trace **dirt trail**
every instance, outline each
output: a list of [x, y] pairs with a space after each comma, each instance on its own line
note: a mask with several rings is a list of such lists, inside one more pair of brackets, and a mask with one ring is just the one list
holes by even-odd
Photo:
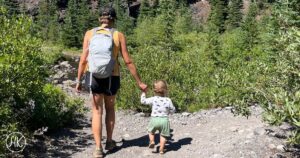
[[[220, 109], [204, 110], [194, 113], [176, 113], [170, 117], [172, 133], [172, 137], [167, 144], [167, 152], [162, 156], [168, 158], [180, 157], [195, 158], [264, 158], [285, 156], [292, 157], [283, 152], [282, 146], [285, 140], [271, 136], [268, 132], [279, 128], [271, 127], [261, 121], [261, 114], [262, 110], [258, 107], [251, 107], [253, 115], [248, 118], [239, 116], [235, 117], [231, 112], [231, 107]], [[150, 117], [145, 117], [143, 113], [137, 113], [130, 111], [118, 111], [116, 115], [116, 122], [114, 134], [114, 138], [117, 142], [117, 149], [110, 153], [106, 151], [106, 158], [133, 157], [155, 157], [159, 156], [155, 151], [147, 148], [148, 142], [148, 138], [146, 128]], [[52, 157], [91, 158], [95, 146], [90, 126], [91, 113], [89, 111], [79, 127], [71, 129], [66, 129], [52, 136], [52, 149], [48, 150], [46, 155]], [[87, 94], [81, 94], [87, 101], [85, 106], [90, 107]], [[103, 144], [105, 145], [106, 134], [104, 125], [103, 134]], [[159, 138], [157, 134], [156, 141], [158, 144]]]

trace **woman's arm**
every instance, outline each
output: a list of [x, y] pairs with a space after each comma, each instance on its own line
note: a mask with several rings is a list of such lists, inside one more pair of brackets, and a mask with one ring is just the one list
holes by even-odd
[[79, 63], [78, 70], [77, 79], [76, 90], [78, 93], [81, 89], [81, 78], [86, 68], [87, 63], [87, 59], [89, 51], [88, 50], [89, 36], [89, 32], [87, 31], [84, 38], [83, 44], [83, 48]]
[[142, 82], [138, 73], [135, 65], [128, 52], [127, 47], [126, 40], [124, 34], [123, 34], [119, 32], [119, 37], [121, 49], [121, 53], [124, 61], [126, 65], [130, 72], [133, 76], [139, 86], [141, 90], [145, 91], [147, 87], [147, 85]]

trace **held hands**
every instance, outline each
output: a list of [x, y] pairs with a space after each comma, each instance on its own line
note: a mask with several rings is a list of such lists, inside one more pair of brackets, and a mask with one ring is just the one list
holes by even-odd
[[139, 86], [140, 90], [142, 90], [144, 92], [148, 91], [147, 90], [147, 85], [142, 82], [138, 84], [140, 85]]

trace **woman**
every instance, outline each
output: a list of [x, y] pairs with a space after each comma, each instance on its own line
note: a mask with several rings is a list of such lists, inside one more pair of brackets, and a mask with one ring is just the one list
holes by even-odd
[[[118, 58], [119, 51], [120, 51], [124, 61], [131, 74], [132, 74], [137, 83], [137, 84], [142, 91], [146, 91], [147, 85], [142, 82], [140, 78], [136, 68], [132, 60], [129, 55], [127, 48], [126, 41], [124, 34], [120, 32], [116, 31], [112, 31], [116, 16], [115, 10], [112, 8], [105, 8], [100, 15], [99, 20], [101, 24], [99, 30], [104, 31], [113, 32], [113, 57], [116, 61], [114, 65], [113, 72], [111, 78], [99, 79], [93, 76], [86, 79], [87, 82], [91, 81], [90, 88], [92, 95], [92, 129], [94, 137], [96, 144], [96, 149], [94, 155], [95, 157], [99, 158], [103, 157], [103, 151], [101, 143], [102, 133], [102, 124], [103, 102], [104, 102], [105, 109], [106, 113], [105, 120], [107, 135], [107, 139], [105, 149], [108, 150], [112, 150], [116, 145], [115, 141], [113, 141], [112, 137], [115, 121], [115, 110], [114, 108], [116, 95], [118, 90], [120, 87], [120, 72]], [[80, 93], [81, 87], [81, 78], [87, 67], [87, 60], [89, 53], [89, 43], [91, 38], [94, 34], [94, 29], [93, 29], [86, 32], [84, 39], [83, 46], [83, 52], [82, 52], [79, 64], [77, 80], [76, 91]], [[90, 73], [87, 71], [88, 75]]]

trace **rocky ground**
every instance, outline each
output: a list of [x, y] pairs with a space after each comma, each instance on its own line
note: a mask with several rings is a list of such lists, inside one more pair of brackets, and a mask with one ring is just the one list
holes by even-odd
[[[252, 106], [251, 109], [252, 114], [249, 118], [233, 115], [230, 107], [199, 111], [194, 113], [176, 113], [170, 116], [172, 135], [167, 144], [167, 152], [161, 157], [171, 158], [175, 157], [202, 158], [281, 158], [300, 157], [296, 149], [286, 147], [286, 139], [290, 133], [290, 127], [287, 123], [277, 127], [270, 126], [262, 121], [262, 109], [257, 106]], [[146, 128], [150, 118], [148, 114], [121, 110], [116, 112], [116, 122], [114, 134], [114, 138], [117, 142], [117, 146], [116, 150], [109, 152], [105, 151], [105, 156], [109, 158], [130, 157], [156, 157], [160, 155], [157, 152], [159, 137], [156, 137], [157, 148], [151, 150], [147, 148], [148, 142], [148, 138]], [[89, 110], [83, 119], [78, 120], [78, 126], [70, 128], [66, 128], [51, 134], [36, 142], [36, 144], [41, 144], [34, 150], [39, 151], [34, 156], [41, 157], [61, 157], [90, 158], [95, 148], [94, 142], [91, 130], [91, 112]], [[89, 93], [83, 93], [77, 94], [72, 86], [75, 81], [67, 79], [68, 73], [75, 71], [70, 63], [64, 61], [54, 67], [56, 73], [53, 77], [53, 82], [57, 83], [63, 89], [70, 95], [83, 98], [85, 101], [85, 106], [90, 109]], [[103, 131], [103, 143], [105, 146], [106, 134]]]

